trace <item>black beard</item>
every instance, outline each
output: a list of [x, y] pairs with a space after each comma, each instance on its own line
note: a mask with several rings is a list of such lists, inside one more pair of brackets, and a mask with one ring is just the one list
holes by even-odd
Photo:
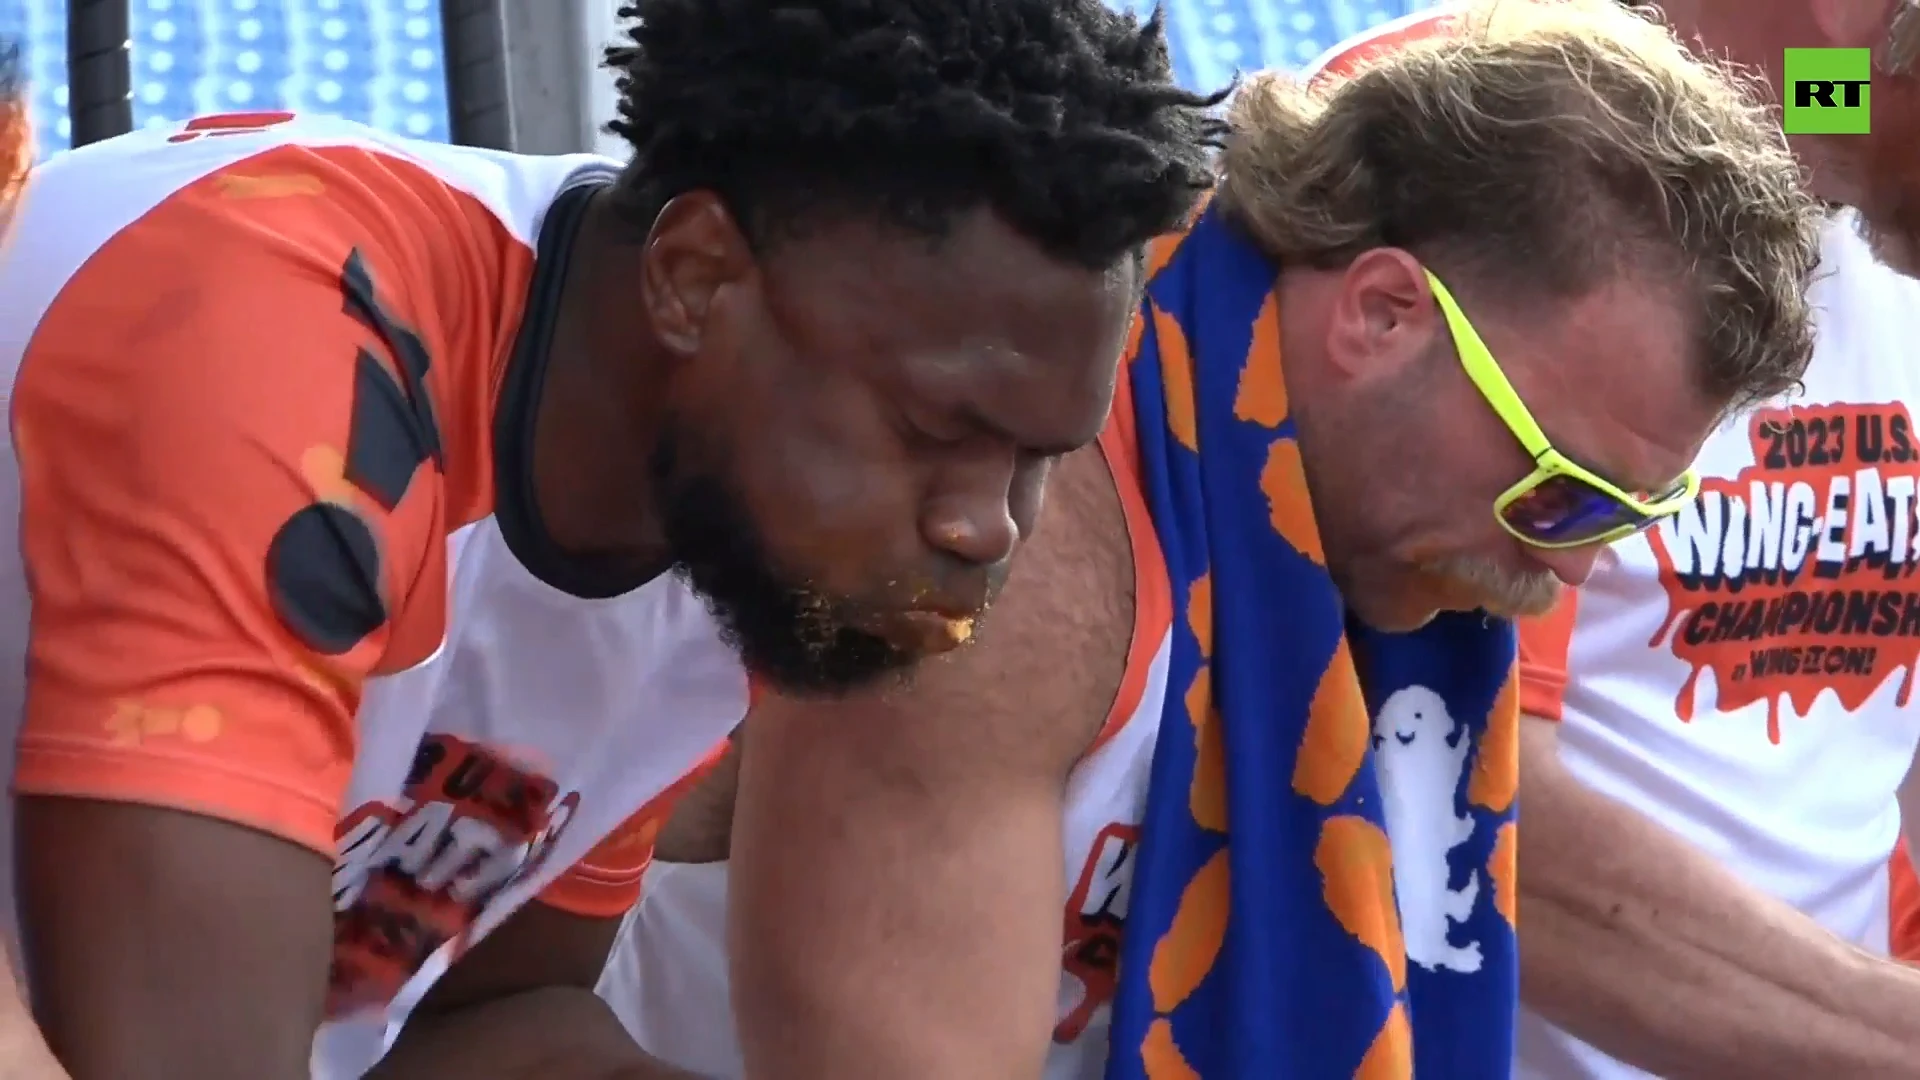
[[880, 637], [849, 624], [844, 605], [786, 579], [775, 568], [752, 516], [719, 472], [698, 467], [710, 460], [684, 439], [683, 431], [668, 427], [651, 458], [649, 468], [663, 531], [674, 559], [674, 569], [702, 599], [720, 627], [722, 639], [738, 654], [749, 671], [779, 691], [797, 696], [838, 696], [906, 671], [917, 658]]

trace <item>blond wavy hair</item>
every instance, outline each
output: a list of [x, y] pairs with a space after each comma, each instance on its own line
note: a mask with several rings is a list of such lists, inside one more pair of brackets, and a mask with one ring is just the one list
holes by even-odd
[[1353, 71], [1306, 86], [1271, 72], [1250, 78], [1231, 103], [1232, 134], [1223, 154], [1220, 196], [1227, 211], [1279, 260], [1332, 270], [1371, 247], [1400, 247], [1494, 303], [1575, 297], [1627, 275], [1647, 276], [1693, 300], [1703, 393], [1737, 408], [1795, 387], [1812, 356], [1812, 334], [1805, 290], [1817, 265], [1822, 209], [1810, 198], [1759, 87], [1728, 66], [1698, 58], [1650, 15], [1609, 0], [1485, 0], [1459, 7], [1452, 28], [1364, 59]]

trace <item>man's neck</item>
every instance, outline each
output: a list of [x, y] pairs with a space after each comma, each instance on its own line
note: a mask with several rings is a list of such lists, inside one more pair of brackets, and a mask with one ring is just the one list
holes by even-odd
[[638, 565], [665, 562], [666, 545], [651, 507], [648, 464], [660, 432], [662, 392], [649, 390], [663, 381], [645, 318], [639, 312], [639, 246], [614, 239], [620, 226], [607, 220], [608, 200], [604, 192], [594, 195], [570, 257], [538, 401], [532, 467], [536, 500], [545, 529], [555, 544], [569, 553]]
[[[1315, 487], [1315, 475], [1323, 453], [1333, 452], [1340, 439], [1353, 434], [1318, 431], [1314, 421], [1312, 404], [1329, 392], [1325, 345], [1330, 314], [1340, 289], [1341, 275], [1304, 267], [1283, 269], [1274, 290], [1278, 306], [1281, 338], [1282, 372], [1310, 499]], [[1340, 540], [1339, 520], [1323, 512], [1318, 500], [1314, 500], [1316, 521], [1324, 543]]]

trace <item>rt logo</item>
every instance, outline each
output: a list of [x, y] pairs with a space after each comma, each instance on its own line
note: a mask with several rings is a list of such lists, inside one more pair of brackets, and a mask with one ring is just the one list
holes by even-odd
[[1872, 65], [1871, 50], [1863, 48], [1790, 48], [1785, 50], [1785, 79], [1788, 97], [1784, 108], [1784, 131], [1791, 135], [1821, 135], [1866, 134], [1870, 132], [1871, 102], [1869, 79]]

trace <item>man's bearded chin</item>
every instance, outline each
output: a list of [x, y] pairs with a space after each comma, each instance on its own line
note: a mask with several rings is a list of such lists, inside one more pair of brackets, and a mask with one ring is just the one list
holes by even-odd
[[1426, 566], [1426, 572], [1446, 582], [1450, 593], [1460, 597], [1459, 608], [1466, 610], [1480, 609], [1498, 617], [1517, 618], [1543, 615], [1553, 608], [1561, 591], [1561, 583], [1549, 571], [1515, 573], [1484, 559], [1463, 558], [1446, 560]]
[[723, 640], [735, 650], [748, 670], [784, 694], [833, 697], [906, 674], [918, 657], [859, 627], [859, 609], [811, 590], [777, 569], [755, 520], [720, 472], [697, 469], [693, 462], [714, 456], [686, 452], [694, 446], [674, 430], [661, 440], [650, 466], [657, 505], [678, 572], [700, 597], [716, 620]]

